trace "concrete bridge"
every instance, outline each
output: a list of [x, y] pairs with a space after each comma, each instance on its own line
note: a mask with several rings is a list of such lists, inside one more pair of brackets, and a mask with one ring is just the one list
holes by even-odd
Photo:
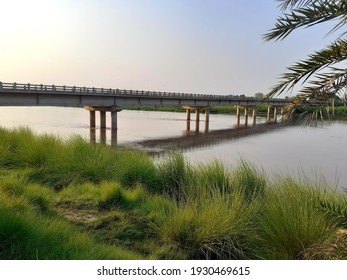
[[287, 100], [279, 99], [258, 100], [252, 97], [225, 95], [214, 95], [150, 91], [128, 90], [105, 88], [48, 85], [38, 84], [8, 83], [0, 82], [0, 106], [48, 106], [71, 107], [80, 107], [89, 110], [90, 114], [90, 127], [95, 129], [95, 112], [100, 112], [100, 129], [106, 128], [106, 112], [111, 112], [111, 129], [116, 130], [118, 126], [117, 123], [117, 113], [127, 106], [183, 106], [186, 110], [187, 130], [190, 130], [191, 113], [192, 109], [196, 112], [195, 117], [196, 130], [199, 131], [200, 116], [200, 112], [205, 112], [205, 130], [208, 131], [209, 127], [209, 110], [214, 106], [233, 106], [237, 108], [237, 124], [240, 124], [241, 110], [244, 110], [244, 118], [245, 124], [247, 127], [249, 112], [252, 111], [253, 125], [256, 121], [257, 107], [261, 105], [268, 106], [267, 120], [269, 121], [273, 118], [276, 122], [278, 113], [276, 108], [281, 108], [281, 115], [283, 119], [283, 108], [288, 102]]

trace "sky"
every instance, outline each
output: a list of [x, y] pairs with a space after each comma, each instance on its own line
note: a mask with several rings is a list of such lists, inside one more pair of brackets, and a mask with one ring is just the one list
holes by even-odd
[[1, 15], [0, 20], [0, 81], [8, 82], [84, 86], [127, 89], [212, 94], [229, 94], [253, 96], [258, 92], [266, 93], [275, 85], [279, 77], [292, 63], [325, 46], [334, 39], [325, 36], [329, 29], [323, 26], [305, 30], [300, 30], [283, 41], [264, 42], [261, 36], [273, 27], [277, 17], [281, 14], [276, 0], [29, 0], [0, 0]]

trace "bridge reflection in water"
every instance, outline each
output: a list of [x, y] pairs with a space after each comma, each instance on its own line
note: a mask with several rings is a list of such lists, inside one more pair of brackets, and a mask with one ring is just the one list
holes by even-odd
[[[190, 131], [188, 130], [184, 131], [182, 136], [160, 138], [140, 141], [132, 143], [119, 145], [121, 147], [138, 148], [147, 152], [152, 155], [158, 155], [169, 150], [191, 150], [218, 145], [238, 139], [254, 135], [267, 133], [271, 131], [282, 129], [291, 126], [295, 125], [295, 123], [291, 121], [284, 122], [258, 123], [257, 125], [249, 126], [236, 126], [232, 128], [201, 132], [197, 131]], [[111, 140], [110, 142], [113, 147], [117, 146], [117, 130], [110, 130], [111, 134]], [[107, 141], [106, 137], [106, 129], [100, 129], [100, 143], [105, 145]], [[96, 129], [90, 129], [90, 141], [94, 143], [96, 142]]]
[[[98, 129], [94, 128], [90, 128], [90, 142], [92, 143], [96, 143], [97, 141], [97, 131], [99, 131], [99, 134], [100, 144], [102, 144], [106, 145], [107, 141], [107, 133], [108, 129], [106, 128], [102, 128]], [[111, 138], [110, 140], [111, 146], [117, 146], [117, 131], [119, 130], [114, 129], [110, 129], [111, 133]]]

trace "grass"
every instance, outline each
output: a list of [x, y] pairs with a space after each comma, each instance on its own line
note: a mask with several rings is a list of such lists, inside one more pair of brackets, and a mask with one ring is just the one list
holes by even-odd
[[322, 244], [329, 241], [336, 233], [336, 228], [328, 223], [332, 222], [319, 213], [318, 209], [320, 201], [324, 198], [324, 191], [309, 187], [304, 187], [291, 179], [283, 178], [274, 185], [276, 186], [267, 189], [264, 203], [259, 216], [259, 228], [257, 232], [256, 242], [262, 249], [260, 257], [266, 259], [270, 258], [279, 259], [300, 259], [307, 249], [318, 244]]
[[337, 106], [339, 107], [335, 107], [334, 110], [334, 114], [337, 116], [347, 116], [347, 106]]
[[0, 129], [0, 259], [347, 259], [347, 199], [345, 194], [334, 191], [324, 182], [310, 182], [304, 179], [296, 180], [283, 176], [270, 182], [265, 173], [246, 161], [240, 161], [234, 169], [227, 169], [218, 161], [205, 165], [192, 166], [179, 154], [173, 154], [167, 159], [156, 164], [144, 153], [132, 150], [124, 150], [98, 145], [92, 145], [77, 137], [64, 141], [58, 137], [46, 135], [37, 136], [25, 128], [10, 130]]
[[156, 229], [160, 237], [173, 248], [177, 248], [185, 252], [189, 258], [196, 259], [238, 259], [247, 258], [246, 253], [250, 249], [245, 241], [248, 231], [251, 231], [254, 224], [252, 221], [257, 208], [255, 203], [250, 204], [244, 203], [244, 197], [238, 193], [228, 196], [216, 189], [214, 192], [210, 190], [209, 194], [201, 195], [200, 193], [196, 198], [190, 197], [183, 201], [176, 204], [175, 208], [163, 218], [157, 220], [156, 225]]
[[12, 174], [1, 175], [0, 190], [0, 197], [2, 202], [0, 208], [0, 259], [109, 259], [138, 259], [143, 258], [143, 256], [116, 246], [111, 246], [97, 241], [97, 237], [84, 230], [79, 229], [77, 226], [71, 224], [58, 213], [55, 210], [52, 204], [54, 200], [54, 192], [48, 188], [30, 183], [26, 181], [20, 176], [15, 176]]

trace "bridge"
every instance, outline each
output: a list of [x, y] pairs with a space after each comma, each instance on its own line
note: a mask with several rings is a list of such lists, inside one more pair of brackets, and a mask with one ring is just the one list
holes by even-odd
[[128, 90], [105, 88], [49, 85], [24, 83], [8, 83], [0, 82], [0, 106], [48, 106], [71, 107], [78, 107], [88, 109], [90, 117], [90, 127], [95, 129], [95, 112], [100, 112], [100, 129], [106, 128], [106, 112], [111, 112], [111, 129], [116, 130], [118, 126], [117, 123], [117, 113], [127, 106], [183, 106], [186, 110], [187, 130], [190, 130], [191, 110], [196, 111], [195, 118], [196, 130], [199, 131], [200, 113], [202, 110], [205, 114], [205, 130], [208, 131], [209, 127], [209, 111], [214, 106], [233, 106], [237, 108], [237, 124], [240, 125], [240, 110], [244, 110], [244, 115], [245, 125], [247, 126], [249, 111], [252, 110], [253, 125], [256, 121], [256, 110], [258, 106], [263, 105], [268, 106], [267, 120], [270, 121], [273, 115], [274, 122], [277, 120], [277, 108], [281, 108], [281, 117], [284, 118], [283, 107], [288, 104], [288, 100], [280, 99], [257, 100], [253, 97], [226, 95], [215, 95], [150, 91]]

